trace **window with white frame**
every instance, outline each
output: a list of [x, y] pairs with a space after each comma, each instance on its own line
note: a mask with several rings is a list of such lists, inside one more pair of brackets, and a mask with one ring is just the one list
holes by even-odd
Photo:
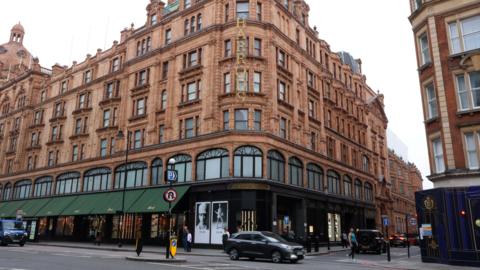
[[480, 48], [480, 15], [475, 16], [467, 18], [449, 23], [450, 41], [451, 49], [451, 53], [454, 54], [472, 50]]
[[247, 130], [248, 128], [248, 110], [246, 109], [236, 109], [235, 112], [235, 129], [238, 130]]
[[431, 119], [436, 117], [438, 116], [437, 103], [436, 95], [435, 90], [433, 83], [430, 84], [425, 87], [425, 88], [427, 103], [427, 119]]
[[464, 110], [475, 109], [480, 107], [480, 71], [471, 72], [457, 75], [456, 77], [458, 101], [459, 110]]
[[106, 109], [108, 110], [104, 110], [103, 115], [103, 125], [104, 129], [105, 127], [109, 127], [110, 125], [110, 111], [111, 113], [110, 109]]
[[435, 172], [437, 173], [441, 173], [445, 171], [445, 167], [443, 155], [443, 151], [442, 140], [439, 138], [432, 140], [432, 147], [434, 162], [435, 168]]
[[261, 92], [261, 88], [262, 74], [261, 72], [254, 72], [253, 84], [254, 88], [253, 89], [255, 93], [259, 93]]
[[230, 93], [231, 91], [231, 74], [229, 73], [225, 73], [224, 76], [224, 93]]
[[478, 152], [478, 134], [477, 134], [473, 132], [468, 132], [470, 133], [465, 133], [465, 149], [467, 157], [468, 168], [471, 169], [478, 169], [479, 167]]
[[427, 32], [426, 32], [419, 36], [419, 43], [421, 54], [421, 65], [424, 65], [430, 63], [431, 61], [429, 49], [429, 44], [428, 39]]

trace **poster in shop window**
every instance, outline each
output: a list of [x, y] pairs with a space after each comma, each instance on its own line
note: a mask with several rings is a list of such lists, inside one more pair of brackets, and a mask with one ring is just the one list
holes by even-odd
[[224, 231], [224, 229], [228, 227], [228, 202], [213, 202], [212, 205], [211, 238], [211, 243], [214, 244], [222, 244], [222, 238]]
[[196, 205], [195, 233], [195, 237], [194, 242], [198, 244], [200, 243], [209, 244], [210, 242], [210, 210], [211, 202], [197, 202]]

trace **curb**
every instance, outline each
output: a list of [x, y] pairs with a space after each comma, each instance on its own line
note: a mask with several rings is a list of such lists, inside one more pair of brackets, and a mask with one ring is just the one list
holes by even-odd
[[170, 264], [186, 263], [188, 261], [184, 259], [159, 259], [143, 257], [132, 257], [128, 256], [124, 258], [130, 261], [149, 262], [165, 263]]

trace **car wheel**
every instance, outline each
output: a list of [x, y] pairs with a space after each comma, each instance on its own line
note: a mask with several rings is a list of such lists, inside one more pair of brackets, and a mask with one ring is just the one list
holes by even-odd
[[291, 263], [294, 264], [298, 262], [298, 260], [293, 259], [295, 260], [290, 260]]
[[278, 251], [273, 251], [272, 254], [272, 261], [275, 263], [281, 263], [282, 259], [281, 253]]
[[22, 247], [26, 244], [23, 242], [22, 241], [19, 245], [21, 246], [19, 247]]
[[249, 257], [250, 262], [251, 261], [254, 261], [255, 259], [255, 257]]
[[231, 249], [229, 253], [230, 259], [233, 260], [237, 260], [239, 259], [239, 255], [238, 250], [234, 248], [235, 249]]

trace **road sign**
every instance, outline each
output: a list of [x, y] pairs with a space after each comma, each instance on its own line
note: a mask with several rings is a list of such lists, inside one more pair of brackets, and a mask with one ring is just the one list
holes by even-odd
[[168, 202], [172, 202], [176, 200], [177, 198], [177, 194], [176, 190], [172, 189], [169, 189], [164, 192], [164, 200]]
[[178, 172], [175, 170], [168, 169], [166, 173], [167, 182], [176, 182], [178, 179]]
[[385, 226], [389, 226], [389, 221], [388, 217], [383, 217], [383, 225]]
[[416, 218], [412, 217], [409, 219], [409, 224], [412, 226], [416, 226], [417, 225], [417, 221]]

